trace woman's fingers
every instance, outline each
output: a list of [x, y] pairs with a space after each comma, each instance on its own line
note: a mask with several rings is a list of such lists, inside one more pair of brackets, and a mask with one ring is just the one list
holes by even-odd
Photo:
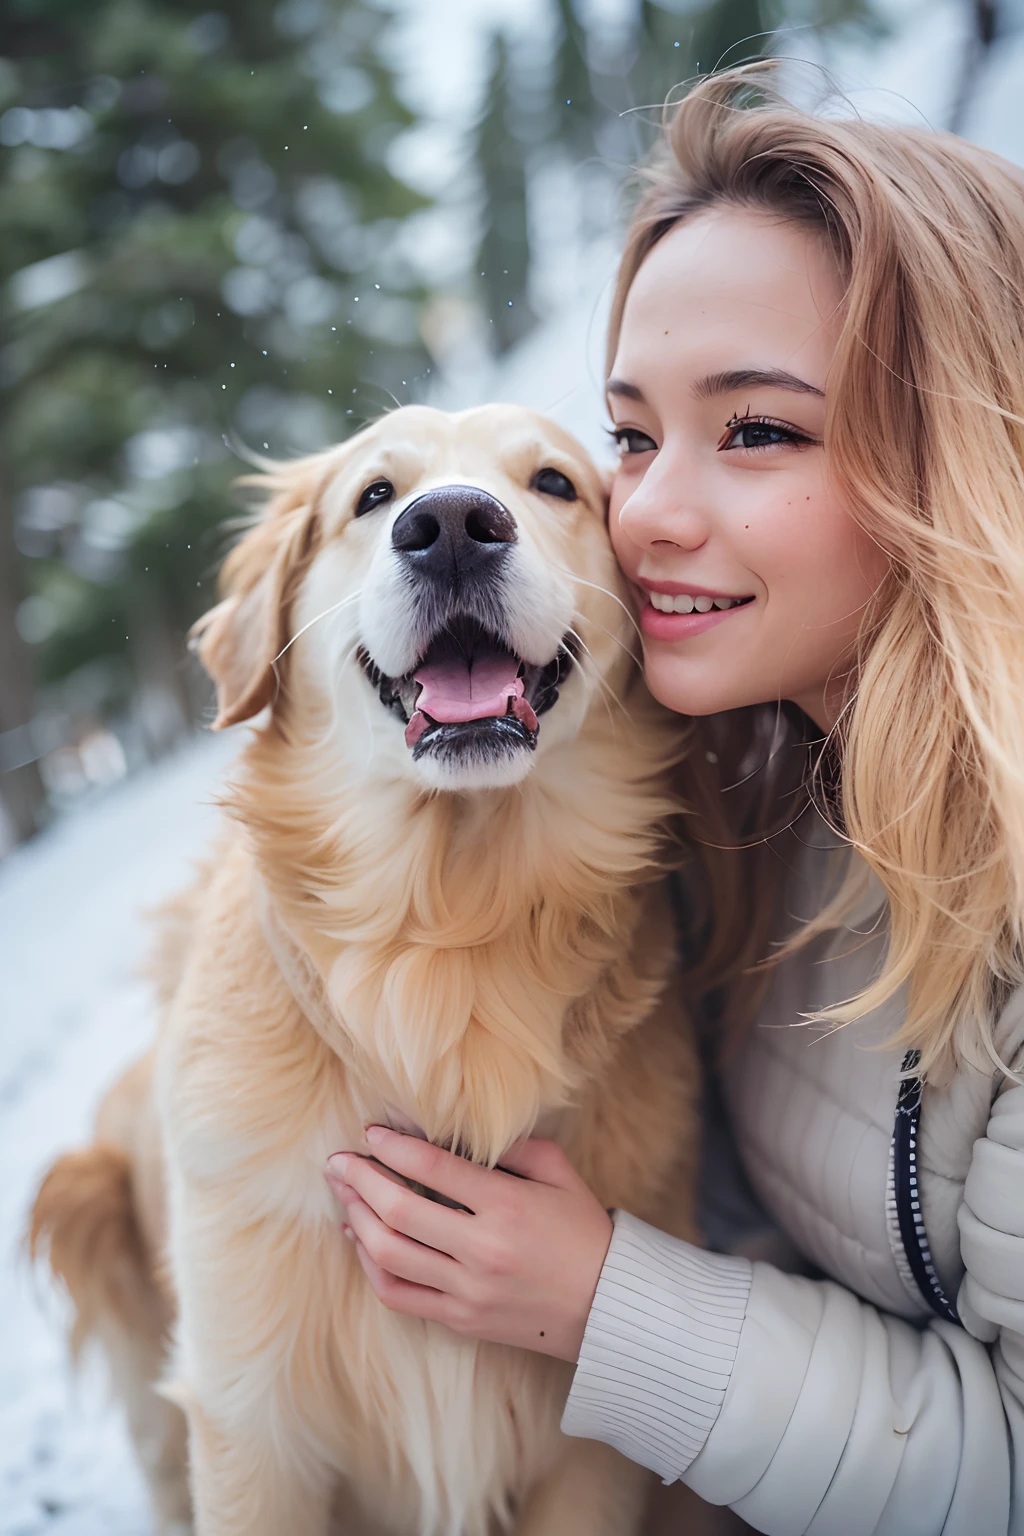
[[[380, 1301], [390, 1309], [441, 1323], [459, 1333], [576, 1360], [611, 1231], [611, 1220], [554, 1142], [536, 1141], [518, 1147], [508, 1157], [510, 1169], [524, 1176], [470, 1165], [436, 1148], [397, 1133], [369, 1139], [385, 1166], [350, 1152], [332, 1157], [328, 1179], [347, 1211], [348, 1229], [368, 1280]], [[385, 1169], [421, 1181], [470, 1207], [476, 1214], [450, 1210], [396, 1185]]]
[[465, 1214], [431, 1201], [411, 1190], [366, 1158], [353, 1153], [333, 1154], [328, 1163], [327, 1178], [336, 1188], [339, 1178], [354, 1189], [390, 1228], [434, 1249], [450, 1254], [459, 1247], [459, 1225], [467, 1220]]
[[493, 1193], [495, 1174], [492, 1170], [482, 1167], [419, 1138], [402, 1134], [380, 1126], [369, 1126], [365, 1137], [376, 1158], [398, 1172], [452, 1199], [474, 1211]]
[[561, 1188], [573, 1188], [583, 1183], [562, 1149], [556, 1142], [539, 1138], [528, 1138], [515, 1143], [501, 1158], [499, 1166], [537, 1182]]
[[350, 1193], [346, 1206], [348, 1225], [374, 1263], [393, 1277], [438, 1291], [450, 1291], [456, 1279], [457, 1265], [448, 1256], [412, 1240], [391, 1228], [356, 1194]]
[[449, 1298], [439, 1291], [397, 1277], [380, 1267], [373, 1259], [353, 1231], [352, 1236], [358, 1258], [371, 1287], [380, 1301], [393, 1311], [437, 1322], [450, 1324], [451, 1303]]

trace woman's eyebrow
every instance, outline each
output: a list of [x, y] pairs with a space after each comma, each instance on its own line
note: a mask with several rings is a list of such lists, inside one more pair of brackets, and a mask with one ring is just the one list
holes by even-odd
[[637, 386], [624, 380], [613, 377], [607, 381], [605, 392], [609, 395], [623, 397], [642, 403], [646, 403], [643, 393]]
[[706, 375], [693, 386], [693, 394], [697, 399], [704, 400], [731, 393], [740, 389], [762, 387], [773, 387], [825, 398], [824, 390], [784, 370], [770, 369], [737, 369]]

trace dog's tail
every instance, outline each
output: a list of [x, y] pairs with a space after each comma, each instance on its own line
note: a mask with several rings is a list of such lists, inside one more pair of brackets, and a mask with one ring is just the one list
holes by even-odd
[[99, 1143], [61, 1156], [44, 1177], [33, 1207], [28, 1237], [33, 1261], [47, 1257], [52, 1274], [66, 1289], [76, 1310], [69, 1340], [73, 1357], [77, 1358], [86, 1339], [103, 1330], [104, 1319], [116, 1318], [122, 1327], [144, 1331], [152, 1313], [152, 1278], [134, 1207], [130, 1161], [125, 1153], [114, 1146]]
[[191, 1531], [186, 1424], [181, 1410], [158, 1393], [173, 1308], [160, 1281], [161, 1273], [148, 1253], [136, 1206], [131, 1162], [126, 1150], [100, 1139], [86, 1149], [65, 1154], [48, 1171], [36, 1196], [27, 1237], [33, 1259], [49, 1261], [49, 1269], [70, 1295], [75, 1311], [69, 1340], [73, 1359], [92, 1336], [101, 1346], [111, 1371], [112, 1383], [125, 1408], [130, 1433], [154, 1503], [159, 1531]]

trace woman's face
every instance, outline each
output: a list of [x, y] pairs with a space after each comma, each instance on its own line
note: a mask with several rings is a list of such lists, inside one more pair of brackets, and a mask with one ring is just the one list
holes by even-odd
[[621, 455], [611, 494], [610, 529], [619, 562], [639, 591], [646, 677], [655, 696], [674, 710], [699, 716], [760, 701], [793, 700], [825, 729], [834, 720], [840, 678], [866, 604], [888, 570], [885, 556], [852, 520], [828, 479], [823, 438], [826, 382], [840, 323], [841, 292], [837, 272], [821, 241], [794, 224], [751, 211], [724, 208], [707, 211], [674, 227], [646, 257], [629, 291], [607, 396]]

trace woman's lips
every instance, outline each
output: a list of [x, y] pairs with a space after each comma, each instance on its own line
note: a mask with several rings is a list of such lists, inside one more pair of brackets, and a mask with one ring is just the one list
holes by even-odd
[[755, 603], [749, 602], [726, 610], [712, 609], [705, 613], [694, 612], [687, 614], [662, 612], [654, 608], [649, 599], [643, 603], [640, 615], [640, 626], [642, 633], [652, 639], [670, 641], [681, 640], [701, 633], [753, 607]]

